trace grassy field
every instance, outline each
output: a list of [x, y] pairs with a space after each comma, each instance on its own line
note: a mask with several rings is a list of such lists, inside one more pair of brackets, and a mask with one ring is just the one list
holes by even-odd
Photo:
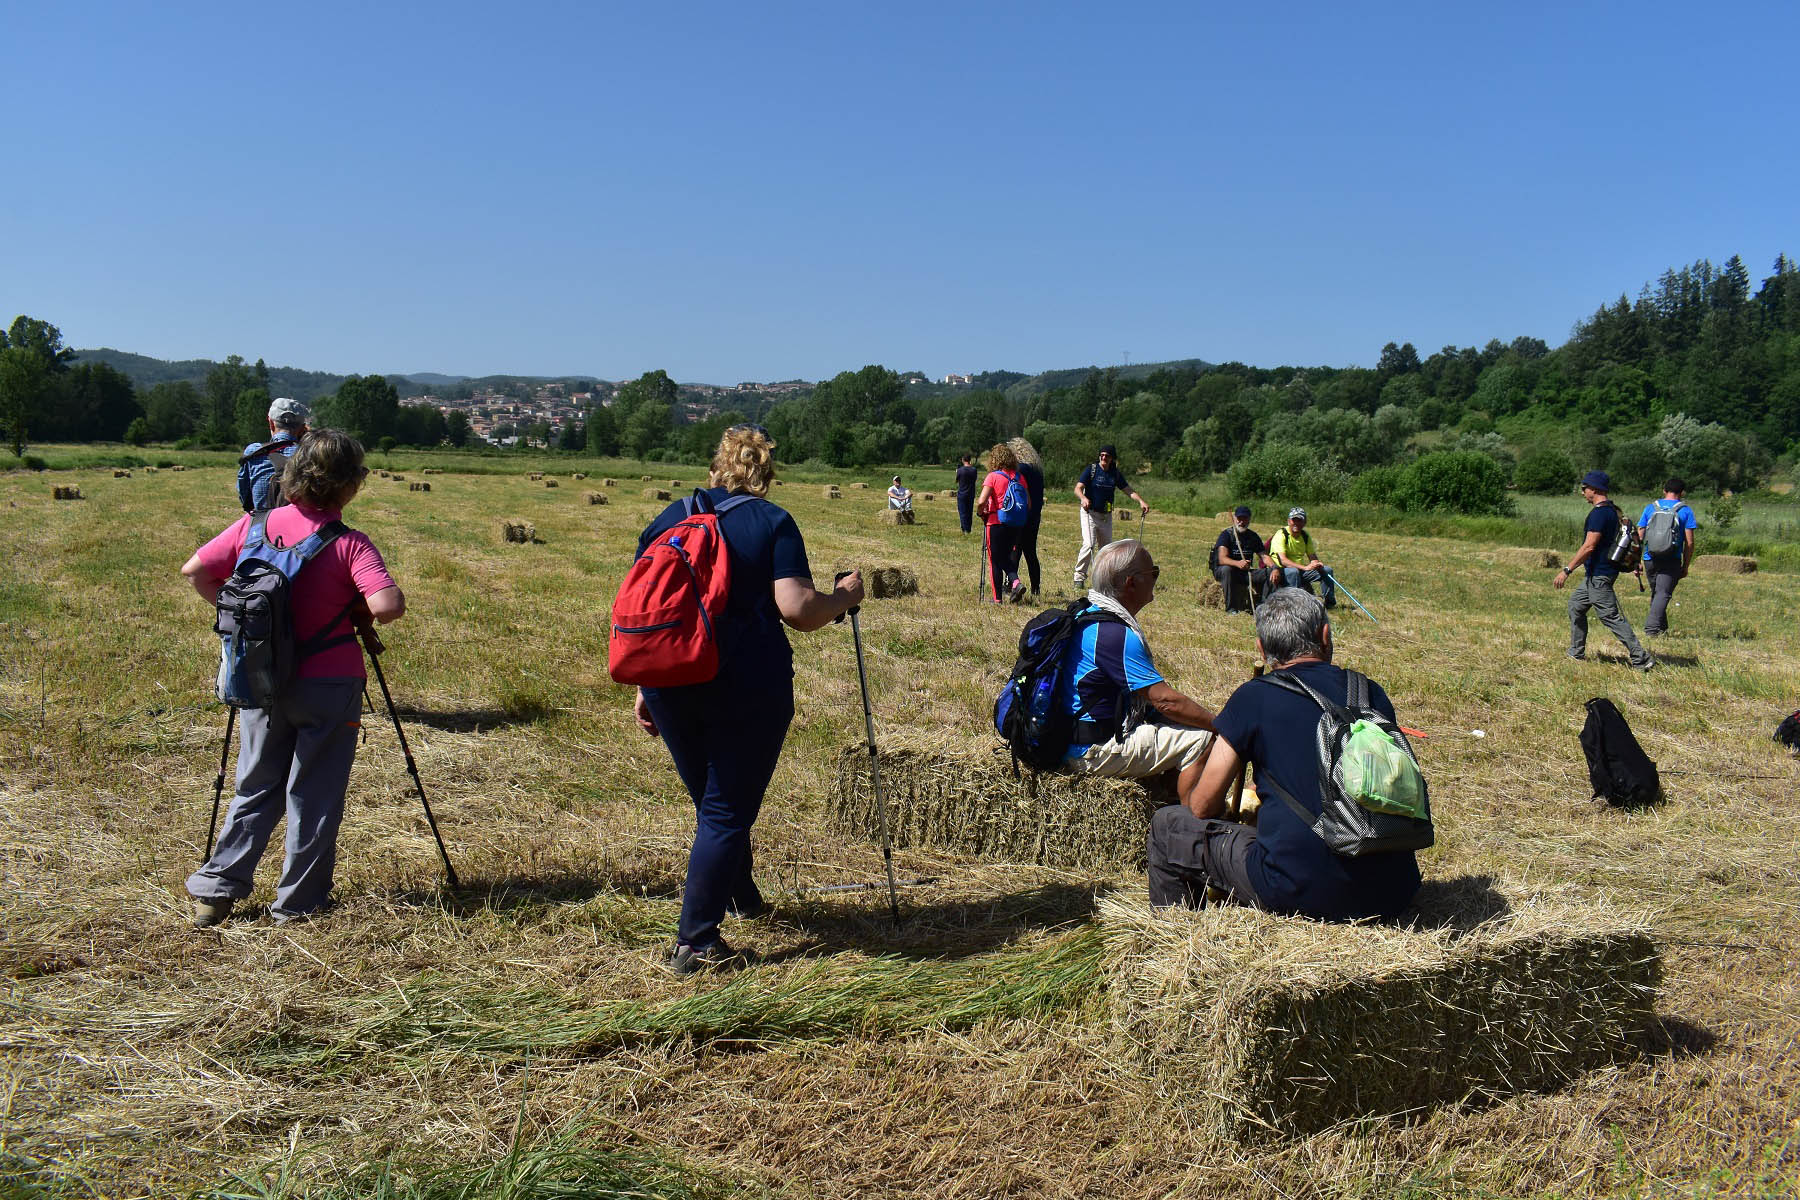
[[[1800, 770], [1768, 737], [1800, 699], [1800, 600], [1784, 575], [1695, 576], [1682, 585], [1657, 672], [1637, 677], [1598, 627], [1585, 664], [1566, 660], [1564, 598], [1525, 552], [1505, 545], [1318, 526], [1320, 545], [1381, 624], [1337, 610], [1339, 659], [1381, 680], [1421, 742], [1440, 827], [1426, 877], [1494, 876], [1564, 899], [1595, 898], [1647, 916], [1665, 952], [1665, 1049], [1546, 1094], [1250, 1148], [1211, 1142], [1147, 1106], [1108, 1031], [1095, 896], [1143, 878], [1106, 880], [901, 851], [906, 919], [896, 930], [879, 893], [819, 889], [880, 879], [880, 852], [834, 834], [823, 819], [837, 751], [862, 737], [849, 627], [795, 637], [798, 715], [758, 830], [759, 874], [779, 914], [727, 929], [767, 961], [732, 978], [674, 981], [655, 965], [669, 941], [693, 817], [662, 747], [639, 732], [604, 669], [606, 612], [637, 532], [657, 509], [639, 475], [696, 483], [694, 467], [601, 465], [620, 479], [531, 483], [520, 472], [433, 474], [429, 495], [376, 477], [346, 515], [380, 545], [411, 603], [382, 660], [465, 891], [449, 895], [389, 724], [369, 719], [340, 846], [336, 911], [318, 923], [278, 929], [264, 917], [273, 862], [241, 917], [207, 934], [187, 926], [181, 883], [203, 847], [224, 718], [209, 689], [217, 651], [207, 612], [176, 573], [189, 551], [236, 516], [230, 468], [220, 464], [113, 479], [110, 469], [0, 475], [0, 970], [1, 974], [0, 1195], [413, 1196], [649, 1195], [1238, 1196], [1790, 1195], [1800, 1188], [1800, 985], [1792, 966], [1800, 876], [1792, 814]], [[1026, 613], [974, 604], [978, 546], [957, 532], [952, 502], [920, 502], [917, 528], [878, 526], [884, 475], [832, 502], [799, 480], [773, 494], [801, 523], [818, 579], [851, 565], [908, 565], [922, 579], [919, 597], [868, 603], [862, 623], [880, 734], [954, 728], [994, 745], [988, 712]], [[1159, 599], [1143, 616], [1160, 666], [1176, 685], [1216, 706], [1250, 671], [1249, 624], [1192, 603], [1215, 527], [1210, 518], [1154, 516], [1146, 540], [1164, 566]], [[1611, 695], [1666, 773], [1667, 805], [1629, 816], [1592, 803], [1575, 734], [1589, 696]], [[1050, 508], [1042, 541], [1049, 587], [1064, 586], [1076, 541], [1073, 506]], [[507, 516], [536, 523], [538, 543], [506, 545], [497, 528]], [[50, 483], [81, 485], [82, 501], [52, 502]], [[1645, 603], [1627, 587], [1626, 612], [1640, 626]]]

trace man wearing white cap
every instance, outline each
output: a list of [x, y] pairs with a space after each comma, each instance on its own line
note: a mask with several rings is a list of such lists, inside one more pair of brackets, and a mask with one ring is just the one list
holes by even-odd
[[1296, 507], [1289, 511], [1287, 524], [1271, 538], [1268, 548], [1289, 587], [1305, 587], [1309, 592], [1314, 584], [1320, 585], [1324, 606], [1329, 609], [1336, 606], [1334, 575], [1331, 568], [1321, 561], [1311, 536], [1306, 530], [1307, 516], [1305, 509]]
[[267, 414], [268, 426], [271, 437], [267, 442], [248, 444], [240, 460], [237, 483], [240, 502], [246, 512], [266, 511], [280, 504], [280, 472], [302, 436], [308, 432], [310, 406], [295, 399], [282, 397], [272, 401]]
[[888, 508], [905, 512], [910, 512], [912, 508], [912, 494], [911, 490], [903, 486], [899, 474], [892, 477], [892, 484], [888, 490]]

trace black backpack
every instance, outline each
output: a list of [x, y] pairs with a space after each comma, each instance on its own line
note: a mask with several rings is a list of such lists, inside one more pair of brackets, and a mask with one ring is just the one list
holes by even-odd
[[1796, 754], [1800, 754], [1800, 711], [1796, 711], [1785, 718], [1778, 726], [1772, 738]]
[[1061, 670], [1067, 646], [1080, 630], [1096, 623], [1120, 622], [1117, 616], [1104, 610], [1088, 611], [1088, 601], [1079, 598], [1061, 609], [1046, 610], [1027, 623], [1020, 636], [1018, 659], [996, 699], [994, 713], [995, 728], [1011, 750], [1015, 775], [1021, 762], [1037, 771], [1060, 766], [1073, 738], [1075, 718], [1062, 699]]
[[1653, 805], [1663, 798], [1657, 766], [1642, 749], [1619, 710], [1607, 698], [1593, 698], [1586, 702], [1587, 715], [1580, 736], [1594, 794], [1616, 807], [1635, 808]]
[[317, 652], [354, 639], [353, 632], [330, 638], [330, 633], [356, 606], [353, 602], [303, 644], [294, 642], [290, 590], [293, 578], [319, 552], [349, 530], [341, 521], [331, 521], [292, 548], [273, 547], [264, 535], [269, 512], [255, 513], [231, 576], [220, 586], [213, 629], [221, 638], [221, 653], [216, 688], [218, 699], [235, 708], [269, 708], [281, 694], [299, 662]]
[[1368, 680], [1358, 672], [1346, 670], [1346, 699], [1342, 706], [1330, 701], [1294, 675], [1278, 670], [1260, 678], [1309, 699], [1322, 710], [1315, 737], [1321, 785], [1321, 810], [1317, 817], [1263, 771], [1257, 771], [1257, 787], [1268, 786], [1335, 854], [1347, 857], [1423, 849], [1435, 841], [1426, 784], [1421, 771], [1418, 775], [1418, 816], [1371, 809], [1345, 788], [1344, 751], [1354, 725], [1361, 721], [1376, 726], [1417, 767], [1416, 755], [1403, 731], [1383, 714], [1371, 707]]
[[1612, 510], [1617, 525], [1612, 535], [1602, 540], [1598, 554], [1602, 560], [1624, 572], [1635, 571], [1640, 567], [1643, 550], [1642, 532], [1617, 505], [1609, 501], [1604, 505]]

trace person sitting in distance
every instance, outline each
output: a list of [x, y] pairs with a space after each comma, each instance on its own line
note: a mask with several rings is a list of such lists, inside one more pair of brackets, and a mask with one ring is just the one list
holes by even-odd
[[911, 511], [912, 505], [912, 491], [902, 486], [900, 475], [894, 475], [892, 479], [892, 483], [887, 492], [888, 508], [900, 511]]
[[[1392, 918], [1408, 906], [1422, 881], [1413, 851], [1397, 851], [1349, 857], [1338, 855], [1284, 803], [1263, 803], [1256, 828], [1221, 819], [1241, 762], [1253, 763], [1258, 780], [1271, 780], [1317, 816], [1322, 793], [1316, 738], [1320, 712], [1315, 703], [1265, 679], [1253, 679], [1237, 688], [1213, 722], [1218, 737], [1192, 796], [1153, 815], [1148, 841], [1149, 894], [1152, 905], [1200, 907], [1209, 886], [1233, 901], [1280, 913], [1331, 919]], [[1323, 696], [1342, 698], [1346, 692], [1345, 671], [1332, 664], [1332, 634], [1323, 604], [1308, 592], [1281, 588], [1262, 601], [1255, 614], [1258, 647], [1274, 669], [1291, 673]], [[1384, 690], [1369, 682], [1370, 706], [1392, 719], [1395, 711]]]
[[1154, 598], [1160, 570], [1138, 540], [1126, 539], [1105, 545], [1095, 557], [1093, 587], [1088, 593], [1089, 611], [1101, 610], [1119, 619], [1089, 623], [1070, 641], [1058, 685], [1075, 719], [1072, 740], [1064, 761], [1075, 772], [1108, 777], [1141, 778], [1178, 770], [1177, 790], [1185, 803], [1195, 794], [1213, 737], [1213, 712], [1167, 684], [1154, 664], [1136, 617]]
[[[1214, 574], [1223, 589], [1226, 613], [1250, 611], [1273, 587], [1280, 574], [1271, 561], [1260, 535], [1248, 527], [1252, 509], [1241, 504], [1233, 511], [1233, 524], [1221, 532], [1214, 546]], [[1244, 598], [1244, 607], [1237, 606], [1240, 588]]]
[[1331, 568], [1322, 563], [1310, 534], [1306, 532], [1307, 514], [1303, 508], [1296, 507], [1289, 511], [1287, 524], [1272, 537], [1269, 544], [1269, 553], [1284, 574], [1286, 586], [1294, 588], [1304, 587], [1310, 592], [1313, 584], [1320, 584], [1324, 606], [1329, 609], [1336, 606], [1334, 575]]

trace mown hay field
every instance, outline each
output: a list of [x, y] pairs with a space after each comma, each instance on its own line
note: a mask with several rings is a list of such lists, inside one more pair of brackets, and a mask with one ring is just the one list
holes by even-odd
[[[1793, 813], [1800, 768], [1769, 740], [1779, 718], [1800, 704], [1800, 600], [1781, 574], [1696, 575], [1682, 585], [1656, 672], [1637, 677], [1597, 626], [1586, 664], [1566, 660], [1564, 600], [1532, 557], [1513, 548], [1318, 529], [1320, 548], [1381, 624], [1341, 607], [1334, 616], [1340, 657], [1386, 685], [1432, 779], [1440, 843], [1422, 857], [1428, 880], [1623, 912], [1649, 929], [1663, 958], [1656, 1027], [1638, 1055], [1550, 1091], [1421, 1106], [1403, 1118], [1350, 1122], [1298, 1137], [1242, 1145], [1146, 1100], [1142, 1066], [1118, 1047], [1099, 902], [1108, 893], [1141, 900], [1143, 880], [900, 850], [903, 923], [887, 920], [879, 850], [827, 821], [839, 754], [863, 732], [849, 625], [795, 638], [798, 714], [758, 829], [758, 873], [778, 913], [726, 929], [765, 960], [739, 976], [675, 981], [657, 967], [672, 928], [692, 816], [663, 749], [638, 731], [604, 667], [608, 607], [639, 529], [661, 505], [622, 485], [603, 507], [518, 476], [457, 474], [449, 462], [427, 495], [376, 477], [346, 515], [382, 546], [411, 603], [382, 660], [465, 891], [450, 896], [386, 718], [367, 720], [342, 839], [335, 911], [317, 923], [277, 929], [264, 915], [273, 861], [238, 918], [206, 934], [188, 927], [181, 886], [202, 848], [225, 715], [209, 695], [217, 651], [207, 611], [176, 574], [190, 550], [236, 516], [230, 469], [219, 465], [117, 478], [102, 470], [0, 476], [0, 1004], [0, 1172], [61, 1195], [250, 1194], [342, 1195], [422, 1193], [434, 1171], [491, 1177], [465, 1194], [525, 1195], [503, 1179], [606, 1159], [640, 1195], [719, 1195], [736, 1189], [799, 1196], [1788, 1195], [1800, 1182], [1800, 985], [1793, 967], [1800, 871]], [[879, 735], [993, 746], [989, 710], [1027, 611], [976, 604], [978, 549], [943, 505], [903, 529], [881, 524], [881, 489], [777, 490], [804, 530], [817, 579], [859, 562], [911, 569], [918, 594], [868, 602], [861, 619]], [[1164, 574], [1144, 619], [1161, 667], [1176, 685], [1216, 706], [1251, 669], [1249, 623], [1194, 604], [1213, 522], [1156, 515], [1147, 532]], [[1667, 774], [1667, 805], [1626, 815], [1592, 803], [1576, 739], [1586, 698], [1615, 700]], [[1064, 587], [1077, 540], [1072, 506], [1050, 508], [1041, 540], [1049, 589]], [[536, 540], [505, 542], [501, 522], [530, 523]], [[81, 501], [53, 502], [50, 482], [82, 487]], [[1627, 584], [1626, 611], [1640, 625], [1645, 603]]]

